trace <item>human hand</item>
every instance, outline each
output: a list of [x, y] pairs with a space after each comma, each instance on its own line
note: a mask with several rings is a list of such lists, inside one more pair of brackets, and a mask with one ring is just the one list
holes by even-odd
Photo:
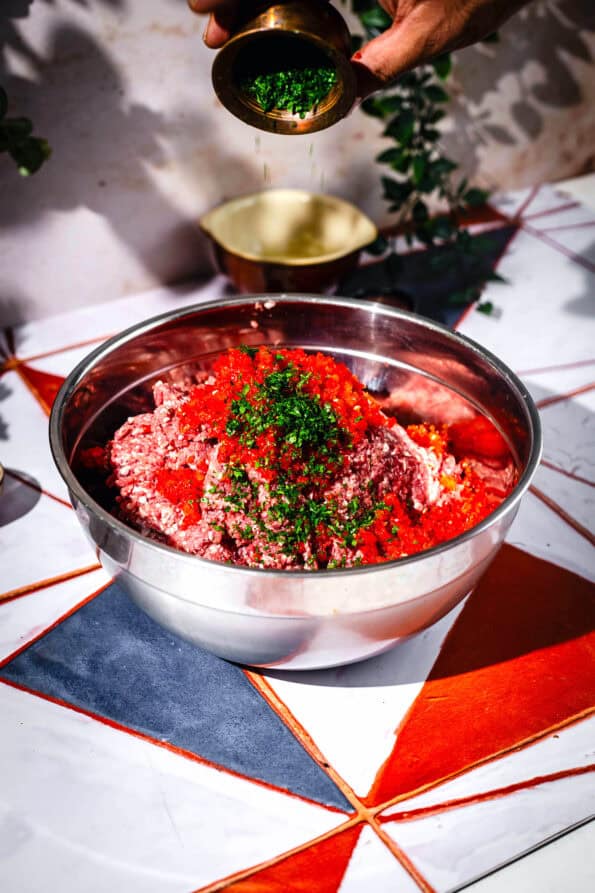
[[394, 82], [400, 75], [443, 54], [468, 46], [479, 41], [497, 30], [503, 23], [530, 0], [377, 0], [379, 4], [393, 21], [392, 25], [384, 32], [363, 46], [352, 58], [358, 76], [359, 94], [363, 97]]
[[[401, 74], [442, 54], [471, 45], [497, 30], [503, 22], [530, 0], [379, 0], [379, 4], [393, 20], [393, 24], [383, 33], [363, 46], [352, 58], [358, 82], [358, 94], [362, 98], [396, 80]], [[205, 44], [211, 48], [219, 48], [229, 39], [238, 20], [241, 6], [244, 16], [246, 5], [239, 0], [188, 0], [189, 7], [196, 13], [210, 15], [204, 37]], [[255, 2], [254, 6], [263, 5]]]

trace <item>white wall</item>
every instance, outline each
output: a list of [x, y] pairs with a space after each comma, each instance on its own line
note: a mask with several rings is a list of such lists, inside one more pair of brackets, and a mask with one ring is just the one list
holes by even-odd
[[[356, 202], [380, 223], [386, 220], [374, 157], [382, 146], [377, 122], [358, 113], [325, 132], [309, 137], [271, 136], [244, 126], [218, 105], [209, 82], [213, 54], [201, 44], [202, 21], [187, 11], [185, 0], [2, 0], [0, 15], [0, 81], [9, 89], [13, 113], [29, 115], [54, 148], [52, 160], [35, 176], [23, 181], [5, 156], [0, 156], [0, 324], [8, 324], [89, 303], [109, 300], [164, 282], [176, 281], [206, 272], [210, 264], [195, 222], [201, 213], [227, 197], [268, 186], [295, 186], [336, 193]], [[587, 0], [559, 0], [535, 3], [502, 31], [501, 44], [462, 52], [456, 69], [454, 115], [447, 125], [449, 149], [482, 183], [508, 188], [571, 175], [593, 166], [595, 137], [594, 4]]]

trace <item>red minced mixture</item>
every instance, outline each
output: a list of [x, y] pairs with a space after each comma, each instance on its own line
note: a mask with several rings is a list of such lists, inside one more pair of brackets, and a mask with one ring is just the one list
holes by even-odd
[[351, 567], [397, 559], [433, 547], [475, 526], [499, 505], [513, 486], [509, 449], [492, 424], [481, 416], [452, 425], [415, 424], [404, 428], [388, 415], [345, 366], [325, 354], [263, 347], [231, 349], [217, 360], [207, 381], [180, 386], [158, 382], [154, 387], [156, 410], [130, 418], [116, 433], [100, 458], [92, 449], [86, 459], [92, 464], [104, 461], [110, 472], [108, 483], [117, 489], [118, 515], [145, 534], [200, 557], [249, 567], [299, 569]]

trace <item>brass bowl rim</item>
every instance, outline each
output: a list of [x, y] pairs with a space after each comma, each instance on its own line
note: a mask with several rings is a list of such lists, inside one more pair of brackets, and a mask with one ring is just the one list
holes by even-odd
[[[216, 206], [199, 218], [199, 226], [217, 245], [234, 256], [263, 265], [271, 265], [293, 267], [318, 266], [344, 258], [372, 243], [378, 236], [379, 230], [372, 220], [354, 204], [347, 200], [336, 196], [295, 188], [274, 188], [257, 191], [233, 198]], [[303, 196], [309, 199], [317, 199], [345, 210], [355, 211], [370, 228], [370, 238], [362, 239], [350, 243], [348, 249], [307, 257], [288, 257], [273, 254], [269, 255], [255, 254], [238, 250], [227, 241], [216, 236], [209, 224], [209, 218], [235, 205], [269, 194]]]
[[[261, 29], [256, 27], [233, 35], [219, 51], [212, 66], [212, 83], [217, 97], [229, 111], [245, 123], [266, 131], [286, 135], [305, 135], [327, 128], [345, 117], [354, 107], [357, 97], [357, 86], [356, 77], [348, 57], [329, 42], [312, 32], [279, 28]], [[330, 107], [300, 119], [297, 115], [276, 116], [245, 103], [231, 76], [236, 58], [243, 44], [269, 38], [274, 35], [308, 42], [326, 55], [336, 67], [337, 81], [334, 88], [338, 87], [337, 99]]]

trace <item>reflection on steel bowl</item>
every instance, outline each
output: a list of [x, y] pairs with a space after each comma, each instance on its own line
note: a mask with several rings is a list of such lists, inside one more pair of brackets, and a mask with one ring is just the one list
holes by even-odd
[[[102, 562], [140, 606], [166, 627], [223, 657], [252, 665], [299, 669], [338, 665], [377, 654], [433, 623], [455, 606], [475, 585], [502, 543], [540, 458], [540, 431], [537, 413], [529, 395], [512, 373], [479, 346], [433, 323], [387, 307], [344, 299], [294, 295], [227, 299], [172, 312], [134, 327], [98, 348], [75, 369], [60, 391], [52, 412], [50, 435], [55, 460], [68, 486], [75, 509]], [[288, 570], [227, 564], [184, 553], [144, 535], [118, 518], [104, 470], [93, 468], [87, 457], [107, 443], [128, 418], [154, 409], [153, 388], [158, 380], [170, 387], [207, 378], [222, 351], [242, 345], [252, 348], [267, 344], [281, 352], [300, 348], [309, 354], [320, 352], [341, 361], [401, 424], [457, 425], [466, 432], [489, 421], [505, 440], [516, 480], [513, 490], [487, 518], [457, 537], [413, 556], [362, 566]]]

